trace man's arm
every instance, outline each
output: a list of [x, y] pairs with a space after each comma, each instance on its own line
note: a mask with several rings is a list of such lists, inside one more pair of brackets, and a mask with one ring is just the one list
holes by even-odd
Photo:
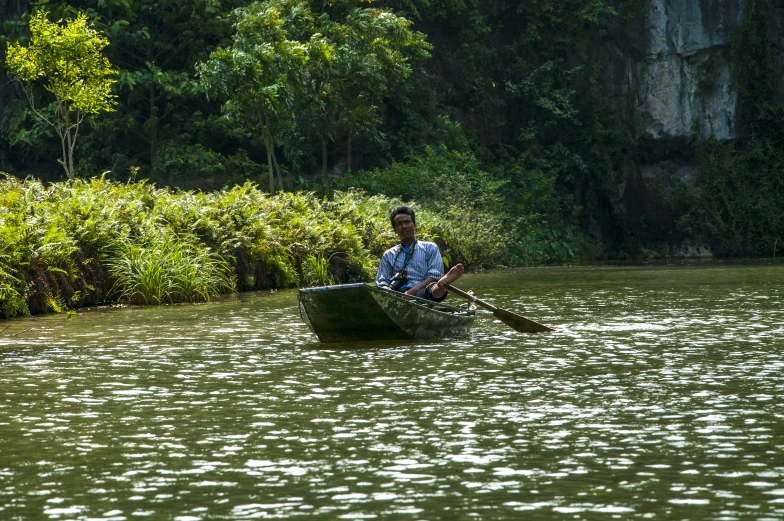
[[431, 247], [432, 249], [427, 252], [427, 277], [419, 284], [409, 289], [404, 293], [414, 295], [419, 291], [425, 288], [430, 284], [439, 280], [443, 275], [443, 261], [440, 251], [437, 246], [433, 244]]
[[433, 249], [429, 253], [427, 269], [427, 276], [431, 282], [438, 281], [444, 274], [444, 265], [440, 250], [436, 245], [433, 245]]

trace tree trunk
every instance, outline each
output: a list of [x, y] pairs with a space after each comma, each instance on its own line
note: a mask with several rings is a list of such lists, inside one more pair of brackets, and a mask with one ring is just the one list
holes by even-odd
[[272, 152], [272, 158], [274, 167], [278, 177], [279, 190], [284, 190], [283, 182], [279, 164], [278, 163], [274, 147], [274, 142], [270, 133], [270, 140]]
[[351, 167], [352, 145], [352, 136], [350, 131], [348, 135], [347, 148], [347, 159], [346, 172], [349, 173], [351, 172]]
[[75, 178], [74, 158], [75, 136], [72, 136], [70, 130], [67, 135], [68, 141], [68, 169], [70, 173], [69, 176], [70, 180]]
[[272, 134], [270, 130], [270, 118], [262, 115], [261, 119], [263, 127], [264, 142], [267, 153], [270, 181], [270, 193], [274, 193], [274, 172], [277, 172], [279, 189], [283, 191], [283, 183], [279, 165], [277, 159], [274, 146], [274, 142]]
[[75, 148], [79, 133], [80, 126], [84, 118], [84, 114], [80, 111], [76, 111], [76, 120], [74, 124], [69, 127], [68, 136], [69, 134], [69, 168], [74, 179], [76, 175], [74, 158], [75, 154]]
[[322, 135], [321, 139], [322, 161], [322, 178], [324, 186], [325, 192], [329, 192], [329, 183], [327, 171], [327, 158], [328, 160], [327, 151], [327, 146], [326, 141]]
[[66, 141], [67, 139], [65, 135], [60, 136], [62, 149], [62, 158], [58, 161], [63, 167], [68, 178], [69, 179], [73, 179], [67, 165], [67, 145]]
[[155, 104], [155, 86], [153, 82], [150, 88], [149, 93], [149, 110], [150, 116], [148, 120], [149, 132], [150, 158], [150, 165], [152, 173], [156, 171], [157, 137], [157, 112]]
[[265, 122], [264, 118], [262, 118], [263, 132], [263, 137], [265, 149], [267, 153], [267, 160], [268, 166], [270, 194], [275, 194], [273, 164], [272, 157], [272, 153], [271, 140], [270, 140], [268, 128]]
[[60, 105], [57, 110], [60, 114], [59, 117], [63, 124], [62, 130], [57, 130], [61, 140], [62, 152], [62, 159], [60, 162], [64, 169], [69, 180], [74, 180], [73, 172], [69, 165], [73, 162], [70, 161], [72, 154], [70, 134], [70, 122], [67, 109]]
[[274, 179], [274, 175], [272, 159], [272, 154], [271, 147], [268, 138], [265, 131], [265, 146], [267, 154], [268, 169], [269, 177], [270, 195], [275, 193]]

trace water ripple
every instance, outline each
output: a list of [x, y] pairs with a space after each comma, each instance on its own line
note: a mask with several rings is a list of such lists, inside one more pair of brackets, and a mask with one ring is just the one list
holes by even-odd
[[467, 276], [461, 285], [492, 302], [556, 327], [554, 334], [521, 336], [489, 317], [481, 318], [469, 336], [451, 341], [361, 344], [323, 349], [299, 320], [293, 291], [247, 296], [213, 305], [111, 310], [83, 313], [70, 323], [55, 317], [11, 321], [10, 336], [0, 339], [0, 519], [254, 519], [261, 518], [416, 519], [625, 518], [784, 519], [784, 413], [779, 398], [783, 395], [784, 271], [777, 266], [713, 266], [703, 267], [615, 268], [556, 268]]

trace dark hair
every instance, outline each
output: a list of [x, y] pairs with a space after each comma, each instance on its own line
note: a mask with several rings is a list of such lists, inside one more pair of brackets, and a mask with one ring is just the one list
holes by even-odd
[[390, 219], [393, 229], [395, 228], [395, 217], [400, 214], [405, 214], [410, 216], [413, 223], [416, 224], [415, 214], [414, 210], [407, 206], [398, 206], [392, 211], [390, 215]]

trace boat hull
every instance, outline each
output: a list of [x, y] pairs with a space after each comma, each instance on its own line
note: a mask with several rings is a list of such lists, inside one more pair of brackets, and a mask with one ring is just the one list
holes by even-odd
[[403, 298], [402, 294], [388, 291], [364, 284], [348, 284], [344, 285], [303, 289], [299, 291], [299, 305], [302, 318], [321, 342], [326, 343], [384, 340], [428, 339], [462, 335], [468, 333], [476, 317], [474, 310], [437, 303], [414, 297]]

